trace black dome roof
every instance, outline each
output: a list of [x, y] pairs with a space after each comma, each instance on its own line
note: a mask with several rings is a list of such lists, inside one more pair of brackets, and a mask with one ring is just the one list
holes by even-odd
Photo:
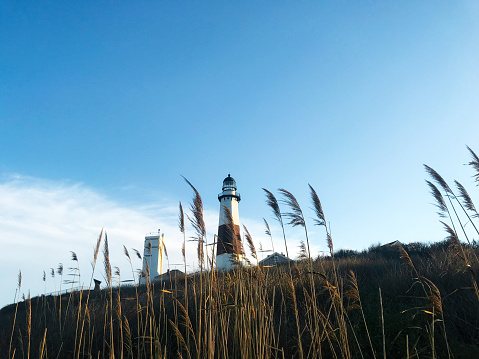
[[227, 175], [229, 176], [225, 178], [223, 182], [235, 182], [234, 178], [232, 178], [230, 174]]
[[228, 187], [235, 187], [236, 189], [236, 183], [234, 179], [235, 178], [232, 178], [230, 174], [227, 175], [229, 176], [225, 178], [223, 182], [223, 188], [227, 186]]

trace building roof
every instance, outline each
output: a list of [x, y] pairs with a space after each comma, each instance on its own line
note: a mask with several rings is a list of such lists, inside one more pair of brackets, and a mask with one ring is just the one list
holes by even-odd
[[293, 261], [281, 253], [276, 252], [274, 253], [269, 255], [258, 263], [261, 266], [280, 264], [282, 263], [286, 263], [289, 261]]

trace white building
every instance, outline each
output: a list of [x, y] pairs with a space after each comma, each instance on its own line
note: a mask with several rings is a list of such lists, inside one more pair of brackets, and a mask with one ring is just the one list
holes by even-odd
[[163, 255], [164, 241], [164, 234], [160, 235], [160, 231], [157, 233], [151, 233], [145, 236], [144, 248], [143, 261], [143, 272], [147, 276], [141, 276], [140, 283], [145, 284], [148, 280], [153, 281], [157, 277], [162, 274]]

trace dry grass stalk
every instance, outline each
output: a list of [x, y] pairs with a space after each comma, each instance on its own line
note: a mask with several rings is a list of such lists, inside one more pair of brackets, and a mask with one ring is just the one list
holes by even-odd
[[[455, 195], [442, 177], [435, 171], [431, 168], [425, 165], [426, 170], [433, 178], [445, 191], [452, 209], [455, 215], [455, 217], [464, 235], [467, 242], [471, 245], [469, 238], [460, 217], [457, 212], [455, 207], [452, 202], [451, 197], [455, 199], [460, 206], [478, 234], [479, 234], [479, 231], [469, 215], [466, 209], [472, 210], [476, 214], [474, 205], [469, 195], [463, 186], [457, 181], [455, 181], [457, 187], [460, 193], [459, 198]], [[445, 214], [447, 213], [451, 223], [453, 232], [456, 232], [456, 228], [450, 212], [444, 202], [441, 195], [437, 189], [435, 189], [430, 185], [432, 192], [431, 192], [436, 199], [437, 203], [436, 205], [441, 211], [437, 213], [442, 217], [446, 217]], [[478, 263], [479, 259], [475, 253], [473, 255]], [[462, 203], [459, 199], [462, 198]]]
[[39, 357], [41, 359], [43, 359], [44, 356], [46, 351], [46, 342], [47, 328], [45, 328], [45, 329], [42, 342], [41, 343]]
[[243, 226], [245, 233], [245, 237], [249, 247], [252, 257], [256, 259], [257, 261], [257, 254], [252, 238], [252, 236], [244, 224]]
[[365, 316], [360, 296], [358, 282], [355, 274], [351, 269], [347, 278], [350, 286], [350, 290], [346, 291], [345, 296], [350, 299], [352, 303], [348, 306], [348, 310], [353, 309], [359, 309], [361, 312], [363, 320], [369, 342], [371, 353], [372, 351], [373, 358], [376, 358], [375, 350], [374, 349]]
[[193, 185], [184, 177], [184, 179], [192, 189], [196, 195], [193, 198], [193, 203], [189, 206], [193, 216], [192, 218], [188, 217], [189, 220], [196, 232], [199, 237], [206, 237], [206, 232], [205, 225], [203, 217], [203, 206], [202, 199], [199, 193]]
[[[278, 202], [274, 195], [269, 191], [267, 189], [263, 188], [264, 193], [265, 192], [267, 200], [266, 201], [267, 205], [269, 206], [273, 213], [273, 214], [280, 224], [282, 229], [284, 242], [285, 246], [286, 255], [289, 259], [289, 253], [286, 238], [283, 221]], [[265, 220], [267, 226], [267, 230], [269, 233], [271, 239], [271, 232], [269, 226]], [[291, 269], [289, 265], [289, 270], [291, 275]]]
[[12, 329], [11, 334], [9, 346], [9, 352], [8, 357], [12, 359], [11, 353], [11, 349], [13, 340], [13, 336], [15, 331], [16, 319], [18, 311], [18, 304], [20, 293], [21, 286], [22, 282], [22, 274], [20, 270], [17, 279], [17, 295], [15, 301], [15, 310]]
[[[272, 211], [275, 217], [281, 225], [285, 247], [287, 257], [289, 258], [289, 254], [288, 249], [284, 227], [283, 221], [278, 202], [274, 195], [269, 191], [264, 188], [263, 189], [266, 194], [267, 201], [266, 202]], [[297, 331], [298, 341], [298, 345], [299, 357], [303, 359], [303, 350], [302, 346], [300, 324], [299, 319], [298, 306], [296, 298], [296, 295], [293, 296], [293, 301], [295, 316], [295, 322]], [[294, 287], [291, 266], [290, 261], [288, 261], [289, 277], [290, 284]], [[268, 224], [266, 229], [270, 232]]]
[[190, 356], [189, 352], [189, 348], [181, 332], [176, 324], [170, 319], [168, 320], [174, 331], [174, 333], [176, 337], [181, 345], [182, 349], [188, 352], [188, 356]]
[[385, 329], [384, 316], [383, 303], [381, 289], [380, 287], [379, 289], [380, 308], [381, 312], [381, 324], [382, 334], [383, 352], [383, 358], [386, 359], [386, 346]]
[[[300, 226], [304, 228], [306, 237], [307, 251], [310, 264], [310, 270], [312, 273], [312, 261], [310, 248], [308, 235], [306, 225], [303, 214], [298, 202], [292, 193], [284, 189], [279, 189], [279, 192], [286, 198], [282, 201], [290, 208], [291, 212], [287, 212], [283, 214], [289, 219], [289, 224], [293, 226]], [[312, 282], [312, 287], [314, 290], [314, 282]]]
[[32, 312], [31, 299], [30, 292], [28, 293], [27, 306], [27, 329], [28, 341], [27, 358], [30, 358], [30, 353], [31, 337], [31, 333], [32, 325], [31, 327], [32, 321]]
[[133, 345], [132, 340], [131, 329], [129, 323], [129, 322], [126, 316], [123, 316], [123, 332], [125, 333], [124, 338], [125, 338], [124, 345], [130, 356], [131, 357], [133, 358]]
[[[83, 316], [82, 321], [79, 337], [77, 355], [78, 359], [80, 354], [80, 349], [83, 337], [84, 327], [85, 323], [85, 319], [88, 313], [88, 308], [92, 283], [97, 261], [103, 235], [103, 227], [98, 238], [93, 252], [94, 258], [91, 264], [92, 268], [92, 274], [90, 280], [86, 302], [85, 307], [85, 312]], [[78, 312], [78, 318], [80, 315], [80, 306]], [[77, 339], [77, 333], [75, 336], [75, 342]], [[127, 254], [126, 247], [123, 248]], [[106, 232], [105, 234], [105, 240], [106, 238]], [[111, 272], [111, 267], [110, 270]]]
[[[184, 292], [185, 312], [188, 313], [188, 283], [187, 272], [186, 249], [186, 243], [185, 222], [185, 218], [183, 208], [180, 200], [179, 204], [178, 225], [181, 233], [183, 234], [183, 242], [181, 250], [184, 263]], [[190, 341], [190, 337], [187, 333], [186, 343], [187, 341], [187, 346], [189, 349]], [[178, 320], [175, 318], [175, 322]], [[213, 264], [212, 267], [213, 269]]]

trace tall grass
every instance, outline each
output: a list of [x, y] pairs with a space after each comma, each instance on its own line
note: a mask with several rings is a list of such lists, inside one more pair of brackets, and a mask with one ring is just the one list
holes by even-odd
[[[434, 198], [447, 235], [446, 241], [430, 245], [416, 243], [373, 246], [363, 252], [335, 251], [333, 239], [317, 192], [309, 185], [315, 224], [325, 229], [324, 239], [310, 238], [303, 210], [292, 193], [283, 189], [279, 190], [280, 202], [271, 191], [265, 189], [266, 202], [281, 227], [287, 256], [292, 257], [285, 231], [286, 225], [303, 227], [304, 239], [299, 261], [260, 267], [254, 238], [247, 228], [242, 227], [253, 263], [243, 265], [239, 260], [230, 272], [219, 272], [215, 269], [214, 252], [216, 235], [208, 245], [203, 214], [203, 202], [197, 189], [186, 179], [193, 192], [189, 215], [183, 212], [183, 205], [179, 204], [178, 227], [183, 236], [182, 252], [185, 271], [184, 276], [160, 281], [150, 281], [148, 268], [142, 275], [148, 279], [145, 285], [140, 284], [128, 249], [124, 246], [124, 254], [130, 265], [132, 278], [123, 282], [118, 269], [112, 274], [107, 234], [101, 231], [93, 251], [92, 270], [89, 287], [71, 291], [67, 296], [44, 296], [20, 301], [21, 273], [14, 304], [0, 311], [0, 347], [5, 348], [0, 357], [13, 358], [210, 358], [441, 358], [468, 358], [479, 351], [479, 292], [476, 279], [479, 247], [472, 239], [471, 229], [476, 230], [477, 212], [471, 197], [464, 187], [456, 181], [457, 194], [435, 170], [427, 166], [426, 171], [432, 178], [427, 184]], [[186, 274], [187, 266], [185, 217], [190, 221], [197, 246], [198, 272]], [[103, 267], [106, 289], [99, 291], [91, 290], [101, 243], [103, 243]], [[315, 256], [311, 251], [311, 241], [329, 248], [328, 256]], [[77, 255], [72, 251], [73, 269], [71, 282], [78, 282], [79, 268]], [[473, 159], [470, 163], [479, 182], [479, 158], [469, 149]], [[466, 231], [465, 222], [475, 224]], [[272, 235], [266, 219], [267, 234]], [[238, 253], [244, 255], [243, 247], [237, 249]], [[142, 256], [134, 250], [140, 261]]]

